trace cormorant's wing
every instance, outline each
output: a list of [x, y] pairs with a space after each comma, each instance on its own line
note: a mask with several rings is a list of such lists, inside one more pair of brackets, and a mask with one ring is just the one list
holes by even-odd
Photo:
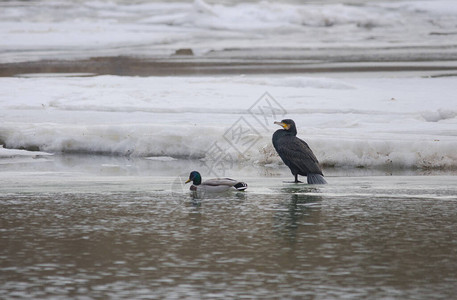
[[296, 137], [292, 136], [285, 136], [280, 139], [277, 144], [277, 151], [280, 156], [285, 163], [287, 165], [291, 168], [296, 168], [302, 173], [309, 173], [322, 174], [322, 171], [320, 167], [317, 159], [307, 144], [307, 143]]

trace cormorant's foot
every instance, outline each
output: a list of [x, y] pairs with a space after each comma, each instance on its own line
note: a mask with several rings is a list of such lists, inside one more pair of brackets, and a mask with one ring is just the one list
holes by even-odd
[[295, 181], [293, 182], [295, 183], [304, 183], [301, 181], [297, 180]]

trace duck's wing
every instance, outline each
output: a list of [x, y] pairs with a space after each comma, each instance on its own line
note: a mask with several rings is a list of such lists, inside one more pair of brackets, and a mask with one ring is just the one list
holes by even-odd
[[235, 180], [230, 178], [213, 178], [215, 179], [210, 179], [203, 182], [202, 185], [213, 186], [227, 186], [231, 187], [235, 185], [235, 184], [239, 182]]
[[206, 186], [217, 187], [215, 186], [222, 187], [232, 187], [240, 191], [244, 191], [248, 186], [246, 183], [242, 182], [229, 178], [216, 178], [214, 179], [209, 179], [202, 183], [202, 185]]
[[312, 151], [309, 147], [306, 142], [296, 137], [290, 136], [281, 138], [277, 144], [277, 151], [280, 156], [285, 163], [288, 167], [293, 167], [299, 170], [303, 173], [309, 173], [322, 174], [322, 171], [320, 167], [317, 159]]

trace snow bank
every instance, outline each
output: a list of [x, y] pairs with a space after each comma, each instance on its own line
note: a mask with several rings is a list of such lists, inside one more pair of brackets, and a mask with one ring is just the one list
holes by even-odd
[[53, 155], [52, 153], [48, 153], [39, 151], [31, 151], [23, 150], [11, 149], [7, 149], [3, 148], [3, 145], [0, 145], [0, 159], [5, 158], [26, 157], [34, 158], [42, 156], [44, 157]]
[[384, 47], [408, 47], [409, 53], [413, 50], [411, 46], [427, 46], [436, 47], [456, 44], [446, 34], [455, 32], [457, 21], [457, 2], [448, 0], [367, 2], [356, 5], [333, 3], [322, 3], [288, 4], [271, 1], [261, 1], [228, 5], [210, 4], [202, 0], [191, 2], [163, 2], [137, 1], [133, 3], [122, 1], [98, 1], [84, 0], [76, 2], [58, 0], [25, 2], [10, 1], [0, 2], [0, 39], [9, 42], [0, 44], [0, 60], [4, 62], [30, 60], [115, 55], [144, 55], [151, 56], [170, 55], [177, 49], [192, 46], [196, 55], [219, 49], [273, 49], [282, 48], [295, 49], [312, 48], [316, 49], [329, 48], [356, 47], [371, 51]]
[[296, 120], [300, 137], [307, 141], [321, 162], [326, 166], [418, 168], [456, 168], [457, 126], [457, 100], [454, 88], [457, 84], [457, 78], [360, 78], [340, 79], [276, 76], [194, 77], [154, 77], [146, 78], [102, 76], [98, 77], [40, 78], [0, 78], [0, 143], [9, 148], [37, 149], [51, 153], [69, 152], [142, 157], [161, 157], [202, 159], [210, 163], [255, 163], [265, 165], [281, 163], [271, 144], [271, 134], [279, 128], [272, 123], [285, 117]]

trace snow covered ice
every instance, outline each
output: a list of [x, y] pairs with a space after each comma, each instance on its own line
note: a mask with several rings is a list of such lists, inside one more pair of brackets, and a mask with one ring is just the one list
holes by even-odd
[[347, 59], [355, 53], [362, 56], [367, 50], [386, 58], [391, 54], [404, 59], [415, 57], [434, 57], [442, 60], [455, 55], [455, 38], [457, 15], [457, 5], [454, 0], [414, 1], [346, 1], [339, 4], [335, 1], [285, 2], [268, 1], [250, 2], [224, 1], [225, 5], [197, 0], [192, 2], [120, 1], [99, 1], [82, 0], [78, 1], [9, 1], [0, 3], [0, 39], [8, 42], [0, 44], [0, 61], [11, 62], [59, 58], [64, 59], [99, 56], [136, 55], [167, 57], [178, 49], [191, 47], [196, 55], [200, 56], [224, 50], [254, 50], [253, 57], [262, 56], [262, 51], [276, 51], [275, 55], [295, 57], [300, 53], [308, 52], [313, 55], [345, 55]]
[[[0, 93], [1, 116], [0, 139], [8, 148], [37, 149], [51, 153], [70, 152], [141, 156], [167, 156], [181, 158], [204, 158], [208, 150], [215, 141], [236, 159], [261, 164], [277, 163], [279, 160], [271, 147], [271, 136], [276, 128], [273, 115], [267, 117], [271, 124], [266, 130], [248, 109], [267, 91], [287, 112], [283, 117], [292, 118], [296, 121], [300, 137], [308, 141], [323, 165], [332, 166], [366, 167], [388, 165], [405, 168], [415, 167], [432, 168], [455, 168], [457, 162], [456, 149], [457, 101], [454, 94], [457, 81], [456, 77], [434, 78], [358, 78], [335, 79], [299, 76], [184, 77], [141, 77], [97, 76], [80, 78], [0, 78], [2, 89]], [[224, 135], [242, 116], [261, 137], [241, 156], [224, 139]]]

